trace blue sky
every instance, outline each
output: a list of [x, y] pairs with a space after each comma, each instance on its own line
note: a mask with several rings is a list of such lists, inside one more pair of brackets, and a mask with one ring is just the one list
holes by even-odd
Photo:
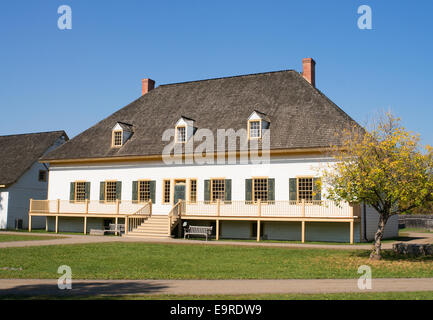
[[[433, 144], [433, 40], [433, 1], [354, 1], [350, 0], [282, 1], [189, 1], [122, 1], [48, 0], [30, 1], [0, 1], [0, 135], [63, 129], [72, 137], [139, 97], [142, 77], [150, 77], [159, 84], [286, 69], [301, 70], [303, 57], [313, 57], [317, 63], [316, 86], [360, 124], [374, 117], [378, 111], [390, 109], [401, 118], [407, 128], [421, 134], [422, 142]], [[370, 5], [373, 13], [373, 30], [360, 30], [357, 26], [358, 15], [357, 8], [364, 4]], [[57, 8], [64, 3], [72, 8], [72, 30], [59, 30]]]

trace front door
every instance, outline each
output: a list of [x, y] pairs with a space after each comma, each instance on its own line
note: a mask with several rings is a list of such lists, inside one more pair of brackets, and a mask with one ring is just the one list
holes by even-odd
[[174, 204], [175, 204], [180, 200], [185, 200], [186, 198], [186, 182], [184, 181], [177, 181], [175, 182], [174, 193]]

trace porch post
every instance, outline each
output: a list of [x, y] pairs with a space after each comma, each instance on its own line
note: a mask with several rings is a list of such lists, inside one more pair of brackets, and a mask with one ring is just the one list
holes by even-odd
[[129, 228], [128, 224], [129, 220], [129, 216], [125, 216], [125, 234], [128, 234], [128, 230]]
[[85, 215], [84, 220], [84, 235], [86, 235], [87, 231], [87, 218]]
[[45, 231], [48, 232], [48, 218], [46, 215], [46, 226]]
[[115, 233], [116, 237], [118, 234], [118, 230], [117, 232], [118, 228], [118, 217], [116, 217], [115, 220], [116, 229], [114, 230], [116, 230]]
[[352, 219], [350, 222], [350, 244], [353, 244], [354, 242], [354, 222]]
[[56, 215], [55, 220], [55, 233], [58, 233], [58, 215]]
[[219, 219], [217, 219], [216, 222], [216, 240], [219, 240]]
[[29, 222], [28, 231], [31, 232], [32, 217], [30, 213], [29, 215]]
[[257, 220], [257, 240], [259, 243], [260, 239], [260, 227], [261, 221], [259, 220]]
[[300, 223], [302, 224], [301, 227], [302, 231], [301, 232], [301, 242], [304, 243], [305, 243], [305, 222], [304, 220]]

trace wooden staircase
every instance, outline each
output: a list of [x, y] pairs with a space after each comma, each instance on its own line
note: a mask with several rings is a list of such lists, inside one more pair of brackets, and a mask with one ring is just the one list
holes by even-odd
[[126, 227], [127, 231], [124, 236], [127, 237], [133, 237], [163, 239], [171, 238], [172, 232], [176, 226], [180, 228], [181, 216], [182, 209], [184, 208], [184, 203], [180, 200], [171, 210], [168, 215], [152, 215], [151, 210], [146, 215], [136, 214], [126, 217], [128, 222]]
[[152, 238], [160, 238], [160, 239], [164, 238], [166, 239], [170, 237], [168, 230], [169, 219], [168, 215], [153, 215], [145, 219], [143, 223], [139, 225], [131, 231], [123, 236], [129, 237]]

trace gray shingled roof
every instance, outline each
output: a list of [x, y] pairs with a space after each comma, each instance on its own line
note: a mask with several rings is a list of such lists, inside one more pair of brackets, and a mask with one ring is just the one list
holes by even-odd
[[63, 135], [67, 141], [68, 137], [64, 131], [54, 131], [52, 132], [46, 132], [14, 135], [0, 136], [0, 185], [4, 185], [8, 186], [16, 182], [45, 152]]
[[[47, 155], [42, 159], [51, 160], [156, 155], [160, 155], [167, 142], [162, 142], [161, 138], [164, 130], [174, 128], [176, 122], [182, 116], [195, 119], [194, 127], [211, 129], [214, 133], [218, 129], [227, 129], [232, 128], [236, 130], [247, 127], [247, 119], [254, 110], [259, 110], [269, 118], [271, 133], [271, 149], [313, 148], [328, 147], [332, 144], [339, 144], [338, 133], [356, 123], [350, 117], [318, 90], [309, 84], [298, 72], [291, 70], [280, 71], [188, 82], [162, 85], [149, 92], [77, 136]], [[111, 148], [111, 130], [118, 121], [133, 124], [134, 134], [121, 148]]]

